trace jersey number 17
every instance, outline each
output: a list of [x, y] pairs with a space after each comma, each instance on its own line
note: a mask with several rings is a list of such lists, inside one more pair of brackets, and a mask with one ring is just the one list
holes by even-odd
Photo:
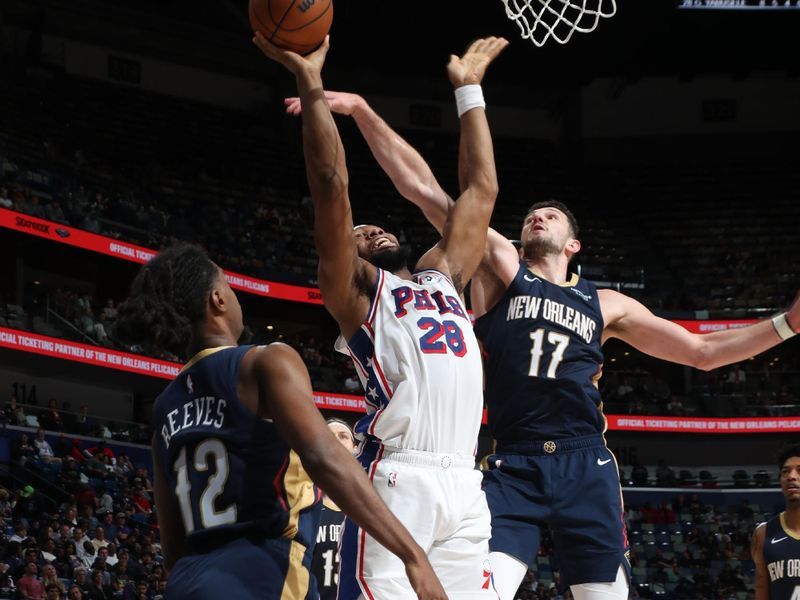
[[544, 374], [540, 374], [540, 366], [541, 360], [545, 352], [544, 347], [546, 330], [541, 328], [529, 333], [532, 342], [532, 346], [530, 351], [531, 359], [528, 376], [537, 377], [556, 378], [556, 374], [558, 367], [564, 358], [564, 354], [570, 342], [570, 337], [565, 334], [553, 331], [548, 331], [546, 335], [546, 340], [549, 346], [553, 346], [550, 356], [550, 360], [548, 365]]

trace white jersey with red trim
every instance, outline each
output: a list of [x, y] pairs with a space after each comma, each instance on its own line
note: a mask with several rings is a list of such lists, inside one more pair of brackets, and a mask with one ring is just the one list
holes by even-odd
[[340, 335], [335, 348], [352, 357], [364, 388], [368, 414], [356, 424], [357, 435], [373, 435], [389, 447], [468, 456], [474, 455], [483, 407], [482, 366], [479, 347], [470, 318], [452, 282], [438, 270], [425, 270], [415, 273], [412, 282], [378, 268], [376, 289], [366, 321], [346, 344]]

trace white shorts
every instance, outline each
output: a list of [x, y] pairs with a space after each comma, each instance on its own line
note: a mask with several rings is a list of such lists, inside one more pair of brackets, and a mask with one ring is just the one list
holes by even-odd
[[[378, 494], [424, 550], [450, 599], [497, 599], [491, 579], [488, 542], [491, 534], [491, 519], [484, 493], [481, 488], [482, 473], [474, 469], [474, 459], [414, 451], [386, 451], [371, 463], [368, 473]], [[338, 600], [354, 600], [360, 594], [372, 600], [416, 599], [406, 575], [403, 562], [347, 518], [342, 535]]]

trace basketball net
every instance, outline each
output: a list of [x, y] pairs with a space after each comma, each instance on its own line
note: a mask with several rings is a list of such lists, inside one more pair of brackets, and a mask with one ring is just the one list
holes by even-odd
[[530, 39], [537, 47], [541, 47], [550, 38], [561, 44], [567, 43], [575, 31], [586, 33], [593, 31], [597, 26], [600, 18], [609, 18], [616, 13], [616, 0], [502, 0], [505, 6], [507, 16], [518, 25], [523, 39]]

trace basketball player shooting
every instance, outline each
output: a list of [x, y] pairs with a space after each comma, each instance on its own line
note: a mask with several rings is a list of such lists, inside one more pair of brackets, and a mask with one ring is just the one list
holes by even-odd
[[[488, 66], [508, 43], [502, 38], [476, 40], [461, 58], [452, 55], [446, 71], [457, 95], [461, 122], [459, 173], [463, 192], [444, 219], [441, 241], [421, 257], [413, 275], [405, 264], [409, 253], [392, 234], [373, 224], [353, 227], [344, 150], [324, 93], [320, 73], [328, 43], [307, 58], [279, 50], [258, 35], [255, 41], [267, 56], [285, 65], [296, 77], [303, 116], [303, 137], [307, 174], [315, 209], [315, 241], [319, 256], [319, 284], [326, 307], [338, 322], [342, 336], [337, 347], [352, 355], [366, 392], [368, 413], [355, 428], [363, 440], [359, 456], [380, 496], [428, 552], [428, 557], [450, 598], [495, 598], [488, 559], [489, 516], [479, 472], [474, 470], [474, 456], [483, 403], [480, 351], [460, 294], [480, 263], [497, 189], [492, 146], [480, 85]], [[341, 548], [339, 599], [352, 600], [357, 597], [404, 599], [412, 595], [400, 562], [348, 519], [345, 524]]]
[[[541, 526], [552, 526], [564, 584], [571, 587], [575, 600], [627, 599], [630, 570], [618, 470], [603, 437], [606, 425], [598, 386], [603, 360], [601, 344], [613, 336], [656, 358], [709, 370], [752, 357], [795, 335], [800, 329], [800, 303], [796, 300], [787, 312], [745, 328], [701, 335], [691, 333], [673, 322], [657, 317], [638, 301], [612, 290], [598, 288], [568, 271], [569, 261], [581, 250], [576, 219], [564, 204], [555, 201], [533, 204], [522, 222], [521, 251], [497, 231], [490, 228], [483, 257], [471, 287], [472, 308], [476, 319], [475, 330], [484, 347], [489, 428], [497, 445], [484, 476], [484, 487], [492, 516], [491, 563], [500, 600], [512, 600], [539, 547]], [[374, 155], [401, 194], [416, 204], [440, 233], [444, 230], [452, 201], [439, 184], [422, 156], [382, 120], [359, 95], [337, 92], [325, 92], [332, 111], [352, 116]], [[300, 110], [296, 98], [285, 100], [290, 115]]]

